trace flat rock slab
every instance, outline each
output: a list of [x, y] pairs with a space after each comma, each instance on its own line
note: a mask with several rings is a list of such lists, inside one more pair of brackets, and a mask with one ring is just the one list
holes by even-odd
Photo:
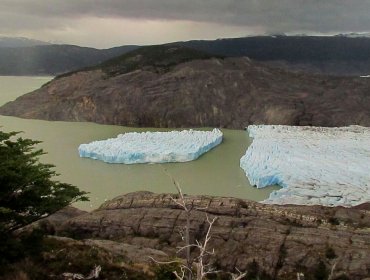
[[303, 127], [268, 125], [252, 125], [248, 127], [249, 136], [255, 139], [241, 160], [240, 164], [252, 185], [262, 188], [271, 185], [279, 185], [283, 188], [272, 193], [265, 203], [338, 206], [352, 206], [370, 202], [370, 128], [355, 126], [333, 128], [315, 127]]
[[88, 144], [81, 144], [78, 149], [81, 157], [87, 157], [100, 160], [109, 163], [122, 163], [126, 164], [145, 163], [185, 162], [195, 160], [200, 156], [221, 143], [223, 135], [219, 129], [214, 129], [211, 131], [202, 131], [190, 130], [163, 132], [150, 132], [136, 133], [136, 132], [121, 134], [114, 138], [101, 141], [95, 141]]

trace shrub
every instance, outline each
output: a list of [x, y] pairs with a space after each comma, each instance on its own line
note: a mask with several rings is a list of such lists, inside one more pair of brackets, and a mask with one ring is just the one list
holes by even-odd
[[337, 258], [336, 257], [336, 255], [334, 249], [331, 247], [327, 247], [325, 254], [326, 258], [331, 259]]
[[64, 207], [76, 201], [87, 200], [86, 193], [79, 191], [78, 187], [52, 180], [57, 174], [52, 169], [53, 165], [40, 163], [39, 158], [44, 152], [40, 149], [35, 149], [35, 145], [41, 142], [20, 138], [13, 140], [19, 132], [13, 132], [7, 133], [0, 131], [0, 244], [0, 249], [1, 255], [0, 264], [11, 262], [37, 249], [37, 244], [36, 240], [42, 240], [43, 231], [39, 231], [23, 236], [15, 236], [15, 232], [23, 227], [48, 216], [54, 213]]

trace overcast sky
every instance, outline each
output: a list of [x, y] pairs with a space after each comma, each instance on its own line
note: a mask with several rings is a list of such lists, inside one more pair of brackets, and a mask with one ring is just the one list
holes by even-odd
[[121, 45], [134, 44], [153, 44], [183, 40], [200, 39], [210, 39], [274, 33], [316, 33], [329, 34], [349, 32], [370, 32], [370, 0], [4, 0], [0, 0], [0, 35], [28, 37], [47, 41], [65, 43], [104, 48]]

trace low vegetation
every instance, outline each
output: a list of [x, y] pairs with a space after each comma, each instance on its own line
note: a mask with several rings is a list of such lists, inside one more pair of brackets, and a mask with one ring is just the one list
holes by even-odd
[[194, 60], [198, 60], [209, 59], [213, 57], [222, 58], [224, 57], [220, 55], [212, 55], [205, 52], [186, 47], [174, 45], [156, 45], [152, 46], [145, 46], [106, 61], [98, 65], [63, 74], [57, 77], [58, 78], [69, 76], [74, 73], [83, 71], [100, 69], [107, 74], [107, 77], [113, 77], [119, 75], [128, 73], [137, 70], [148, 70], [160, 73], [167, 72], [171, 70], [175, 66], [182, 63]]
[[[144, 269], [144, 266], [137, 264], [130, 264], [124, 263], [121, 259], [114, 256], [108, 252], [100, 248], [72, 243], [71, 244], [66, 241], [56, 239], [49, 237], [44, 240], [42, 248], [38, 255], [29, 256], [9, 265], [7, 269], [7, 273], [1, 279], [17, 279], [22, 280], [35, 279], [39, 280], [54, 279], [70, 279], [65, 275], [82, 275], [86, 277], [98, 264], [102, 269], [99, 275], [99, 279], [128, 279], [133, 280], [150, 279], [156, 279], [156, 270]], [[160, 276], [164, 273], [158, 271]], [[158, 278], [161, 279], [171, 279], [169, 278]], [[82, 279], [80, 278], [72, 278], [75, 279]]]
[[221, 58], [221, 56], [213, 56], [205, 52], [185, 47], [173, 45], [158, 45], [154, 46], [143, 47], [113, 59], [107, 61], [96, 67], [100, 68], [110, 76], [114, 76], [127, 73], [141, 69], [150, 69], [161, 72], [167, 72], [173, 67], [181, 63], [193, 60], [202, 59], [209, 59], [213, 57]]

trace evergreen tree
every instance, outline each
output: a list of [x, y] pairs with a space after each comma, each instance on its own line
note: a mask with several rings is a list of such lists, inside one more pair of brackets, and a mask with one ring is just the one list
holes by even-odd
[[68, 205], [74, 202], [87, 200], [86, 193], [81, 191], [76, 187], [72, 185], [58, 182], [53, 180], [53, 177], [57, 176], [56, 172], [51, 169], [55, 166], [48, 164], [40, 163], [39, 158], [44, 152], [40, 149], [36, 149], [35, 145], [41, 142], [28, 139], [16, 138], [18, 132], [12, 132], [8, 133], [0, 131], [0, 236], [2, 245], [6, 239], [8, 244], [14, 241], [13, 233], [17, 230], [36, 221], [48, 216]]

